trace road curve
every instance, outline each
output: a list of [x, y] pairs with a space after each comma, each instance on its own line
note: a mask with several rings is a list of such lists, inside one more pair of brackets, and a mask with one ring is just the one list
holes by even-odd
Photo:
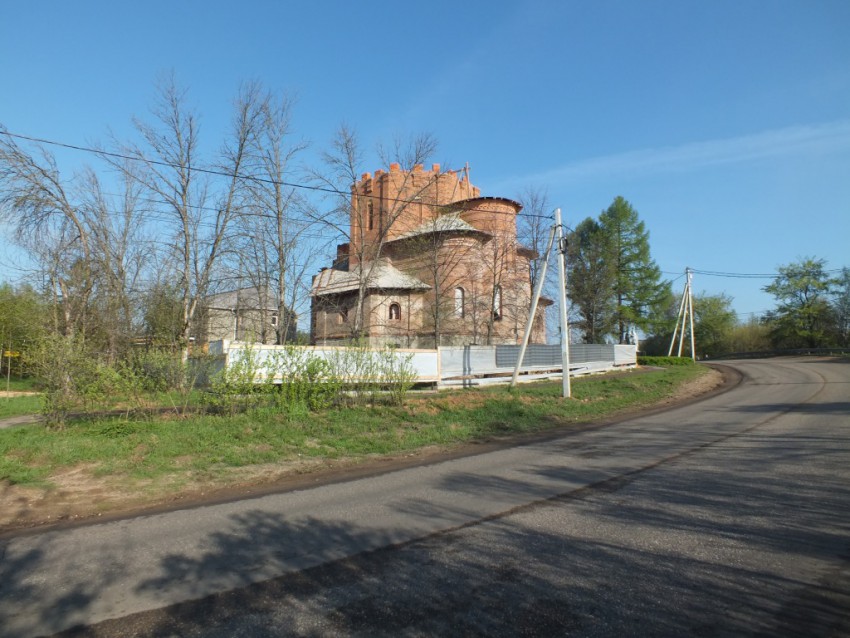
[[[240, 601], [218, 625], [219, 636], [247, 631], [237, 610], [272, 592], [293, 602], [289, 608], [252, 609], [253, 619], [262, 618], [268, 634], [253, 626], [250, 634], [383, 635], [445, 633], [446, 626], [465, 634], [575, 633], [579, 635], [707, 633], [793, 635], [800, 628], [807, 635], [843, 635], [850, 596], [850, 365], [847, 361], [784, 359], [728, 363], [744, 375], [743, 382], [728, 392], [688, 406], [550, 440], [333, 485], [83, 527], [24, 535], [0, 541], [0, 636], [35, 636], [102, 622], [90, 632], [160, 634], [172, 622], [177, 634], [215, 635], [194, 622], [211, 621], [227, 600]], [[345, 585], [359, 605], [332, 600], [326, 589]], [[303, 574], [317, 575], [310, 593], [301, 592]], [[365, 591], [352, 570], [372, 583]], [[740, 602], [750, 595], [757, 597], [742, 609]]]

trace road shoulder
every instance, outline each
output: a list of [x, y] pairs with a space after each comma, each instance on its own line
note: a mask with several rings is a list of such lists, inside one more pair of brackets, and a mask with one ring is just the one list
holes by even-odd
[[106, 512], [99, 511], [93, 499], [74, 503], [69, 494], [59, 490], [32, 502], [18, 493], [27, 489], [0, 483], [0, 500], [6, 503], [6, 520], [0, 522], [0, 538], [42, 532], [48, 529], [63, 529], [107, 521], [128, 519], [140, 516], [201, 507], [328, 485], [381, 475], [408, 468], [431, 465], [511, 447], [538, 443], [574, 435], [698, 402], [734, 388], [742, 381], [741, 373], [729, 366], [710, 363], [711, 372], [683, 385], [675, 395], [653, 406], [621, 412], [610, 418], [587, 423], [575, 423], [528, 434], [510, 434], [448, 447], [432, 446], [396, 455], [338, 459], [310, 460], [292, 464], [269, 480], [249, 480], [233, 485], [184, 492], [157, 500], [146, 499]]

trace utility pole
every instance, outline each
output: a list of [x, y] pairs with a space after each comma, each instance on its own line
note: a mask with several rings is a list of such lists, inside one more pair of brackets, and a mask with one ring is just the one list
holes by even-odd
[[683, 349], [686, 329], [689, 329], [691, 357], [695, 362], [695, 351], [694, 328], [693, 322], [694, 318], [692, 287], [692, 272], [690, 268], [686, 268], [685, 272], [686, 276], [686, 281], [682, 296], [678, 313], [676, 323], [667, 356], [671, 356], [678, 336], [679, 340], [678, 355], [681, 358]]
[[692, 271], [686, 267], [688, 299], [688, 302], [690, 310], [689, 316], [690, 326], [690, 335], [691, 357], [693, 361], [696, 361], [695, 352], [694, 318], [693, 296], [692, 291]]
[[567, 321], [566, 302], [566, 273], [565, 269], [566, 251], [566, 240], [561, 222], [561, 211], [559, 207], [555, 212], [555, 223], [550, 231], [542, 267], [533, 296], [529, 315], [519, 354], [512, 377], [510, 388], [515, 387], [533, 327], [533, 323], [546, 274], [549, 260], [556, 235], [558, 239], [558, 254], [560, 289], [559, 302], [561, 325], [562, 391], [562, 397], [571, 398], [571, 391], [569, 371], [569, 330]]
[[559, 254], [558, 258], [559, 272], [559, 300], [561, 331], [562, 379], [562, 394], [564, 398], [571, 398], [571, 392], [569, 365], [569, 333], [567, 309], [566, 278], [566, 264], [567, 242], [561, 218], [561, 208], [556, 208], [555, 213], [555, 224], [557, 229]]
[[524, 358], [533, 328], [533, 323], [546, 274], [549, 260], [556, 232], [556, 228], [554, 225], [550, 230], [541, 271], [538, 275], [538, 280], [533, 294], [532, 301], [526, 326], [519, 354], [512, 377], [510, 388], [515, 387], [522, 362]]
[[[7, 377], [6, 382], [7, 398], [9, 395], [10, 387], [11, 367], [12, 349], [13, 343], [10, 335], [10, 338], [7, 352], [5, 353], [7, 356]], [[2, 342], [0, 342], [0, 348], [2, 348]], [[19, 377], [20, 375], [20, 369], [19, 371]]]

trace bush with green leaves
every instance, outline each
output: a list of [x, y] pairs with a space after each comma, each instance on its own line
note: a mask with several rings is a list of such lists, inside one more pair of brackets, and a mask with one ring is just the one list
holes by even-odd
[[165, 392], [184, 385], [187, 380], [186, 367], [180, 355], [167, 350], [152, 348], [146, 348], [131, 352], [121, 364], [122, 371], [128, 378], [132, 378], [139, 389], [148, 392]]
[[402, 355], [394, 348], [373, 349], [364, 344], [356, 344], [352, 346], [331, 351], [328, 356], [328, 361], [340, 380], [341, 388], [355, 404], [387, 402], [400, 405], [416, 379], [416, 373], [412, 363], [412, 354]]
[[392, 348], [373, 349], [361, 344], [354, 347], [336, 349], [320, 354], [308, 348], [293, 346], [261, 353], [249, 346], [231, 355], [228, 365], [212, 377], [205, 402], [215, 411], [232, 414], [236, 412], [261, 409], [289, 413], [321, 410], [335, 404], [390, 403], [400, 405], [417, 378], [412, 363], [412, 355], [402, 355]]
[[413, 354], [402, 355], [394, 348], [388, 347], [376, 352], [380, 377], [382, 385], [385, 389], [389, 402], [395, 405], [402, 405], [407, 394], [413, 386], [418, 375], [412, 364]]
[[188, 410], [192, 395], [196, 387], [208, 384], [208, 377], [215, 358], [208, 355], [196, 355], [184, 361], [180, 353], [176, 353], [168, 349], [148, 348], [131, 352], [124, 360], [116, 364], [117, 371], [123, 381], [125, 394], [130, 405], [137, 409], [148, 409], [156, 405], [161, 405], [164, 399], [169, 400], [173, 408], [180, 413], [184, 413]]
[[77, 411], [87, 412], [104, 405], [109, 397], [123, 390], [124, 384], [121, 377], [115, 369], [97, 359], [96, 355], [88, 350], [84, 339], [80, 336], [67, 336], [56, 334], [44, 337], [28, 354], [28, 364], [44, 386], [43, 414], [47, 426], [57, 428], [63, 427], [70, 413]]
[[328, 361], [303, 347], [288, 346], [283, 349], [271, 352], [266, 360], [267, 375], [265, 382], [277, 408], [288, 411], [299, 408], [314, 411], [328, 407], [337, 399], [340, 389], [340, 381]]
[[256, 351], [249, 345], [232, 355], [228, 364], [211, 377], [207, 401], [208, 405], [216, 411], [232, 415], [239, 411], [246, 411], [258, 405], [260, 396], [263, 392], [263, 385], [258, 383], [261, 379], [261, 370], [260, 361]]

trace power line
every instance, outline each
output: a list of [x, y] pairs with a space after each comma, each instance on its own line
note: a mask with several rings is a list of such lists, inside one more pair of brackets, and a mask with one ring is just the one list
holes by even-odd
[[[0, 133], [10, 137], [36, 143], [49, 145], [76, 151], [90, 153], [103, 157], [107, 157], [171, 168], [185, 168], [176, 164], [160, 160], [149, 159], [143, 156], [135, 156], [52, 140], [19, 134], [3, 129]], [[291, 182], [235, 173], [222, 170], [192, 166], [191, 170], [197, 172], [214, 176], [240, 179], [270, 185], [282, 186], [349, 197], [351, 193], [331, 187]], [[417, 198], [410, 199], [383, 197], [387, 201], [406, 204], [422, 203]], [[522, 216], [550, 219], [549, 216], [526, 213], [516, 213]], [[378, 199], [379, 195], [360, 194], [361, 198]], [[496, 214], [495, 210], [490, 213]]]
[[[282, 221], [288, 224], [300, 224], [303, 228], [319, 224], [318, 220], [293, 215], [281, 216]], [[253, 212], [241, 210], [233, 215], [236, 217], [256, 217], [277, 220], [277, 216], [269, 213]], [[188, 208], [211, 212], [219, 212], [219, 208], [208, 207], [197, 205], [187, 205]], [[169, 204], [166, 200], [144, 197], [136, 197], [135, 199], [152, 203]], [[147, 216], [155, 221], [172, 221], [170, 218], [161, 216], [156, 217], [154, 211], [146, 211]], [[124, 211], [118, 211], [106, 209], [107, 214], [118, 216], [124, 215]], [[105, 192], [101, 194], [113, 197], [125, 197], [121, 194]], [[200, 225], [214, 227], [215, 223], [201, 221], [196, 222]]]
[[[710, 276], [730, 278], [774, 279], [783, 275], [780, 273], [736, 273], [690, 269], [694, 274], [698, 274], [706, 276]], [[832, 274], [840, 272], [843, 269], [837, 269], [823, 270], [823, 274]]]

